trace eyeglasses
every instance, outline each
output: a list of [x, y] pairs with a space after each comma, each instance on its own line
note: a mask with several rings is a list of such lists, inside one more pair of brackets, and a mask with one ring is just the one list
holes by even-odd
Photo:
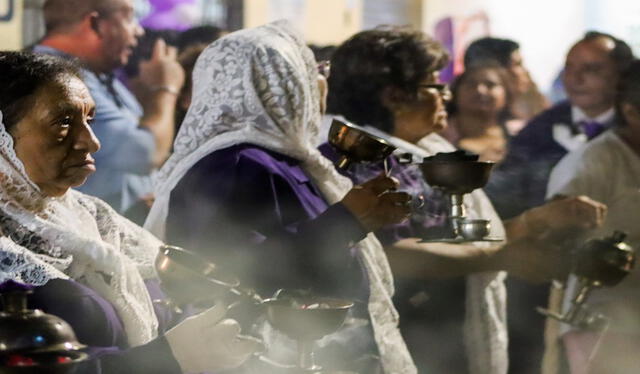
[[446, 84], [437, 84], [433, 83], [435, 84], [420, 84], [418, 85], [418, 89], [430, 90], [434, 90], [438, 92], [438, 93], [442, 98], [443, 100], [447, 101], [451, 99], [452, 98], [452, 94], [448, 85]]
[[329, 60], [322, 60], [324, 61], [319, 61], [317, 65], [318, 73], [328, 79], [330, 75], [330, 72], [331, 64]]
[[446, 84], [421, 84], [417, 87], [424, 89], [434, 89], [440, 93], [446, 92], [450, 92], [449, 86]]

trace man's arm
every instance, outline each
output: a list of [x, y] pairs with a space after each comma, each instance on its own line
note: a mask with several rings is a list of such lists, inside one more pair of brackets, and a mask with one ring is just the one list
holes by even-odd
[[401, 239], [386, 249], [393, 271], [408, 277], [423, 279], [452, 277], [487, 271], [508, 271], [511, 275], [533, 282], [539, 282], [562, 277], [567, 270], [566, 263], [568, 252], [572, 247], [563, 246], [564, 240], [576, 232], [594, 228], [603, 224], [607, 207], [584, 196], [556, 200], [528, 211], [522, 215], [506, 222], [507, 239], [505, 243], [485, 247], [471, 243], [458, 244], [440, 243], [422, 243], [414, 238]]
[[167, 46], [163, 39], [158, 39], [155, 44], [151, 58], [140, 63], [139, 76], [135, 81], [135, 90], [142, 105], [144, 114], [140, 121], [140, 126], [150, 131], [154, 138], [156, 147], [153, 156], [153, 165], [159, 167], [168, 158], [173, 142], [175, 131], [175, 110], [178, 94], [184, 83], [185, 77], [184, 71], [177, 61], [177, 51], [175, 47]]
[[421, 279], [445, 278], [468, 275], [476, 272], [500, 270], [492, 260], [500, 249], [501, 245], [497, 245], [489, 248], [480, 248], [470, 243], [462, 244], [438, 243], [422, 243], [417, 239], [413, 238], [401, 239], [392, 245], [385, 248], [393, 272], [410, 278]]
[[461, 276], [490, 271], [507, 271], [509, 274], [533, 283], [543, 282], [562, 276], [567, 267], [565, 253], [551, 243], [539, 240], [521, 240], [514, 242], [509, 242], [485, 248], [470, 243], [460, 244], [438, 243], [421, 243], [412, 238], [399, 241], [392, 246], [385, 249], [393, 272], [410, 278], [427, 280], [437, 278], [447, 278]]

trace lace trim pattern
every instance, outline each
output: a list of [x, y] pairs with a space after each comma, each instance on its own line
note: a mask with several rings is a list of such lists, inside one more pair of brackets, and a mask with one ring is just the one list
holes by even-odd
[[[214, 151], [241, 143], [251, 143], [300, 160], [305, 171], [319, 188], [329, 203], [338, 202], [352, 186], [349, 180], [339, 175], [329, 160], [323, 157], [315, 147], [320, 127], [319, 93], [316, 80], [318, 74], [312, 53], [287, 22], [280, 21], [252, 29], [238, 31], [221, 38], [208, 47], [199, 58], [194, 69], [194, 99], [176, 138], [174, 153], [158, 173], [155, 187], [156, 199], [144, 226], [161, 238], [164, 234], [171, 190], [195, 163]], [[385, 372], [391, 374], [412, 374], [417, 372], [398, 329], [397, 313], [392, 303], [393, 281], [389, 266], [381, 244], [371, 235], [358, 244], [359, 252], [366, 267], [370, 282], [369, 312]]]
[[52, 198], [44, 196], [39, 189], [28, 177], [23, 164], [14, 151], [13, 139], [2, 123], [2, 113], [0, 112], [0, 226], [2, 232], [0, 239], [0, 280], [12, 279], [26, 284], [41, 285], [52, 279], [66, 279], [71, 278], [88, 286], [114, 305], [122, 320], [131, 346], [141, 345], [156, 337], [158, 323], [143, 279], [154, 277], [153, 262], [161, 243], [151, 235], [119, 215], [106, 204], [98, 199], [71, 190], [61, 197]]

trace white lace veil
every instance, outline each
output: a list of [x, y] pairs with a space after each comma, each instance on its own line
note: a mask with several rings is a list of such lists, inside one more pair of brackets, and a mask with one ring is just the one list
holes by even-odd
[[5, 129], [0, 111], [0, 227], [4, 228], [0, 241], [0, 282], [11, 280], [38, 286], [46, 284], [51, 279], [73, 279], [91, 288], [114, 306], [123, 323], [131, 346], [144, 344], [156, 337], [158, 324], [148, 292], [142, 279], [155, 277], [154, 260], [161, 242], [144, 230], [119, 215], [99, 199], [71, 190], [61, 197], [53, 198], [44, 196], [39, 189], [28, 177], [24, 167], [14, 151], [13, 139]]
[[[286, 21], [280, 21], [252, 29], [238, 31], [221, 38], [206, 49], [197, 61], [193, 74], [194, 80], [193, 101], [177, 136], [173, 154], [158, 173], [156, 187], [156, 200], [144, 226], [161, 237], [164, 233], [171, 191], [191, 167], [202, 158], [217, 150], [241, 143], [255, 144], [302, 161], [303, 168], [322, 192], [330, 204], [340, 200], [352, 186], [350, 180], [339, 175], [331, 163], [314, 148], [320, 125], [319, 95], [316, 79], [318, 74], [312, 53]], [[397, 326], [398, 317], [391, 300], [393, 292], [393, 280], [386, 257], [379, 242], [372, 234], [358, 244], [359, 253], [367, 269], [370, 282], [370, 296], [368, 308], [385, 373], [406, 374], [417, 372]]]

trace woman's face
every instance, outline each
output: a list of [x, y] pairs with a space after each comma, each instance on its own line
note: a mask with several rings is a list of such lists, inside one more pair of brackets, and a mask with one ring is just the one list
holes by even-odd
[[392, 135], [415, 144], [421, 139], [429, 134], [443, 130], [447, 125], [447, 115], [445, 104], [450, 98], [450, 93], [447, 86], [442, 85], [438, 86], [438, 72], [434, 72], [430, 74], [420, 83], [416, 99], [405, 101], [391, 106], [396, 108], [392, 109], [394, 117], [394, 130]]
[[459, 112], [476, 113], [486, 115], [496, 115], [502, 111], [505, 107], [507, 102], [507, 91], [503, 81], [498, 71], [494, 68], [487, 68], [483, 69], [479, 69], [469, 73], [458, 85], [457, 94], [455, 98]]
[[513, 79], [514, 84], [514, 88], [519, 94], [523, 94], [527, 92], [532, 83], [529, 73], [524, 66], [522, 56], [519, 50], [517, 50], [511, 53], [508, 70]]
[[90, 126], [95, 110], [95, 104], [87, 88], [81, 80], [71, 75], [65, 75], [52, 82], [40, 86], [33, 95], [33, 107], [10, 131], [14, 141], [15, 152], [24, 165], [29, 178], [37, 185], [46, 196], [61, 196], [70, 188], [82, 185], [90, 174], [95, 172], [94, 158], [90, 155], [99, 149], [100, 145]]

